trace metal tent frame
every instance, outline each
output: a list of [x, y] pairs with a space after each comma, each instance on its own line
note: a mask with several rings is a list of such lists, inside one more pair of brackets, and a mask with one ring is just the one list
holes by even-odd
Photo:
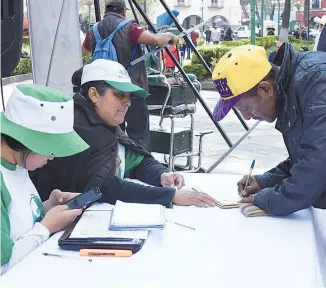
[[[235, 148], [256, 128], [260, 121], [257, 121], [250, 129], [243, 118], [239, 112], [235, 108], [233, 111], [242, 125], [246, 131], [242, 137], [237, 141], [233, 144], [225, 131], [220, 124], [214, 121], [212, 113], [204, 100], [191, 81], [188, 77], [181, 65], [174, 56], [166, 45], [164, 48], [174, 63], [185, 80], [208, 115], [227, 144], [229, 148], [220, 158], [207, 169], [205, 173], [209, 173], [213, 171]], [[135, 8], [136, 8], [143, 18], [147, 24], [151, 32], [158, 33], [152, 22], [150, 20], [139, 3], [135, 0], [128, 0], [129, 4], [134, 15], [136, 21], [139, 23]], [[189, 45], [204, 67], [209, 74], [212, 75], [212, 72], [210, 68], [190, 39], [185, 34], [183, 38], [185, 42]], [[159, 0], [159, 1], [174, 22], [176, 28], [182, 33], [184, 30], [168, 6], [165, 0]], [[96, 21], [100, 21], [100, 15], [99, 0], [94, 0], [94, 4], [96, 13]]]

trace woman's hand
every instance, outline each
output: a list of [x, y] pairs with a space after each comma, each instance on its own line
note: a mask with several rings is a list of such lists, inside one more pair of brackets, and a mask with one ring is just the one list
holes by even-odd
[[82, 214], [82, 209], [75, 209], [69, 210], [67, 205], [57, 205], [49, 210], [45, 215], [45, 216], [41, 222], [49, 231], [51, 235], [52, 234], [61, 230], [74, 221], [76, 217], [77, 217]]
[[43, 204], [45, 211], [46, 212], [58, 205], [59, 205], [63, 204], [79, 195], [80, 195], [80, 193], [62, 192], [61, 190], [57, 189], [56, 189], [51, 192], [51, 193], [48, 200], [43, 203]]

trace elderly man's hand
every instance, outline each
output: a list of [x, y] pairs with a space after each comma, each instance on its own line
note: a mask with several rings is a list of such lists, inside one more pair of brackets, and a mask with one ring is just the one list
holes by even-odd
[[164, 187], [177, 187], [178, 189], [182, 188], [185, 184], [185, 182], [184, 178], [181, 174], [174, 172], [168, 172], [170, 173], [165, 173], [161, 174], [161, 185]]
[[243, 197], [239, 202], [240, 203], [254, 203], [256, 195], [257, 194], [253, 194], [247, 197]]
[[[238, 194], [242, 197], [248, 197], [253, 194], [255, 194], [261, 190], [257, 181], [255, 177], [251, 176], [250, 175], [249, 180], [247, 184], [248, 176], [249, 175], [245, 175], [237, 184], [238, 188]], [[245, 185], [248, 184], [248, 186]]]

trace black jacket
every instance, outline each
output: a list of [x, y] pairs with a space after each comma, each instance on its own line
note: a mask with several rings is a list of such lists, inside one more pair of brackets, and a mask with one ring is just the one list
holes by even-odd
[[[89, 144], [90, 148], [82, 153], [70, 157], [60, 158], [56, 158], [48, 163], [45, 167], [30, 173], [31, 178], [35, 185], [43, 201], [47, 199], [53, 189], [59, 189], [63, 191], [80, 192], [84, 192], [92, 187], [99, 186], [103, 194], [101, 201], [113, 204], [118, 200], [130, 202], [161, 204], [167, 206], [171, 203], [176, 190], [165, 187], [160, 187], [160, 177], [163, 172], [168, 172], [167, 168], [158, 162], [143, 148], [132, 140], [118, 127], [113, 127], [106, 125], [94, 110], [92, 106], [87, 100], [77, 93], [74, 97], [75, 108], [74, 109], [74, 130]], [[116, 158], [118, 151], [118, 143], [135, 152], [144, 156], [142, 162], [131, 172], [130, 177], [157, 187], [149, 187], [122, 180], [115, 176], [116, 164]]]
[[276, 81], [277, 93], [277, 116], [276, 129], [281, 132], [290, 158], [262, 175], [255, 176], [262, 190], [256, 196], [254, 204], [274, 215], [284, 215], [312, 206], [326, 209], [326, 174], [325, 170], [326, 158], [326, 54], [322, 52], [297, 52], [288, 44], [283, 44], [276, 56], [274, 63], [281, 66], [279, 75]]

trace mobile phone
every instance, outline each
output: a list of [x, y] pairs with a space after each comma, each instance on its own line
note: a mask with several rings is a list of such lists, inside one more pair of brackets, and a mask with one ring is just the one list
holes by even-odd
[[93, 203], [98, 200], [102, 197], [102, 194], [98, 186], [87, 191], [64, 203], [65, 206], [66, 204], [69, 208], [70, 209], [84, 209], [88, 207]]

